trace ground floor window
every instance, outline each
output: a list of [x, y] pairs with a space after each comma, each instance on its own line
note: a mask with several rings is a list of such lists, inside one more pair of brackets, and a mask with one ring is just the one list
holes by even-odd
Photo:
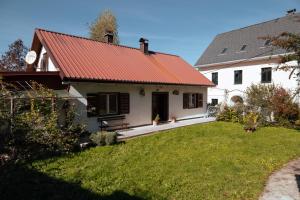
[[108, 115], [121, 114], [128, 114], [129, 112], [129, 94], [127, 93], [99, 93], [95, 94], [88, 94], [87, 97], [87, 112], [89, 117], [98, 116]]
[[218, 99], [211, 99], [211, 105], [214, 106], [218, 105]]
[[189, 109], [203, 107], [203, 94], [199, 93], [184, 93], [183, 96], [183, 108], [185, 109]]

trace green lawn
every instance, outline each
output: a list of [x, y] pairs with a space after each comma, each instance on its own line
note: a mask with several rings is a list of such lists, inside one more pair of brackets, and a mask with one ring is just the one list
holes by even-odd
[[[288, 129], [271, 127], [263, 128], [252, 134], [243, 132], [242, 125], [222, 122], [212, 122], [214, 123], [203, 124], [185, 127], [163, 132], [153, 135], [130, 140], [123, 144], [113, 146], [93, 148], [84, 152], [61, 158], [57, 158], [44, 161], [35, 162], [32, 168], [26, 168], [21, 172], [15, 171], [15, 176], [20, 176], [28, 181], [13, 181], [14, 187], [29, 188], [36, 194], [35, 198], [51, 199], [198, 199], [257, 199], [264, 187], [266, 181], [271, 172], [277, 169], [290, 160], [300, 155], [300, 132]], [[55, 194], [54, 198], [46, 196], [52, 192]], [[3, 190], [9, 191], [13, 188], [7, 186]], [[6, 192], [3, 196], [12, 194]], [[23, 171], [30, 174], [25, 176]], [[13, 178], [5, 176], [6, 179]]]

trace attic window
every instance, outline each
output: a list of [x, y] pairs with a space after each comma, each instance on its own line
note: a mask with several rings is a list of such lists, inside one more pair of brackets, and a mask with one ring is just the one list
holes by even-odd
[[240, 50], [241, 51], [245, 51], [245, 50], [247, 46], [248, 45], [243, 45]]
[[48, 71], [48, 62], [49, 58], [47, 53], [44, 53], [42, 57], [41, 64], [41, 71]]
[[228, 48], [224, 48], [221, 53], [221, 54], [225, 54]]
[[270, 46], [271, 44], [271, 40], [269, 38], [267, 41], [266, 39], [264, 46]]

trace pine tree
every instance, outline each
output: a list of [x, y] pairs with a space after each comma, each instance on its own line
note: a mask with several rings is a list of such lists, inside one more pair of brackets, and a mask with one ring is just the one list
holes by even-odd
[[28, 48], [26, 47], [21, 39], [17, 39], [16, 41], [9, 45], [9, 47], [8, 51], [4, 53], [1, 57], [0, 62], [0, 71], [24, 71], [26, 66], [25, 63], [25, 57], [28, 50]]
[[89, 28], [90, 30], [90, 38], [98, 41], [105, 42], [105, 35], [108, 31], [109, 32], [113, 33], [114, 38], [113, 41], [114, 44], [119, 44], [118, 27], [117, 20], [113, 13], [109, 10], [105, 10], [90, 26]]

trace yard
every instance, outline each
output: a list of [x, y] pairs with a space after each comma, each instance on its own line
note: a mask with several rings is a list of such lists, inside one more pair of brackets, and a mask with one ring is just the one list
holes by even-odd
[[1, 170], [0, 175], [0, 199], [142, 199], [257, 199], [264, 188], [264, 184], [271, 172], [279, 168], [285, 163], [300, 155], [300, 132], [284, 128], [273, 127], [263, 128], [252, 134], [245, 133], [240, 124], [221, 122], [214, 122], [206, 124], [195, 125], [162, 132], [154, 135], [130, 140], [123, 144], [95, 148], [73, 155], [41, 161], [36, 161], [31, 168], [22, 166]]

